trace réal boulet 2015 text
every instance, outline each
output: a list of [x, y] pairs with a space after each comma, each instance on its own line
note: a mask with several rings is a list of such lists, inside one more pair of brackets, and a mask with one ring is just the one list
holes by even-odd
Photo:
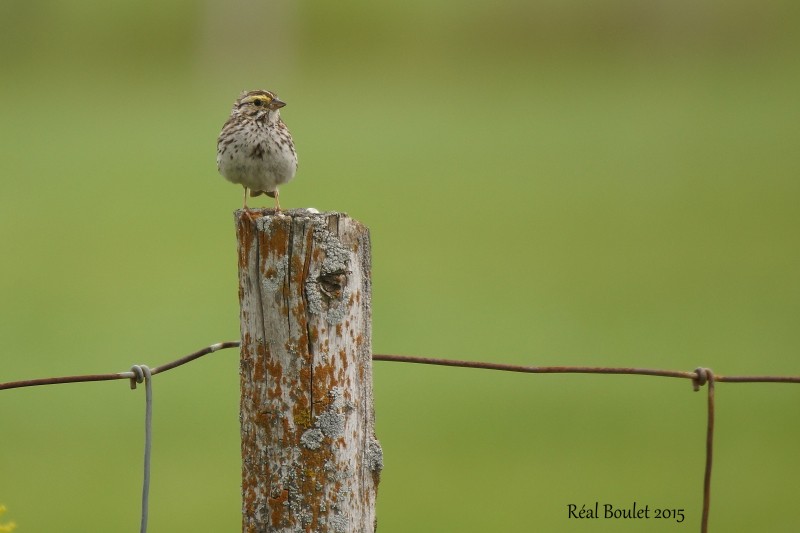
[[575, 519], [672, 519], [679, 523], [683, 522], [685, 518], [684, 513], [684, 509], [653, 507], [646, 505], [642, 506], [634, 501], [631, 507], [616, 507], [611, 504], [601, 504], [597, 501], [592, 505], [581, 504], [580, 508], [577, 504], [567, 504], [568, 518]]

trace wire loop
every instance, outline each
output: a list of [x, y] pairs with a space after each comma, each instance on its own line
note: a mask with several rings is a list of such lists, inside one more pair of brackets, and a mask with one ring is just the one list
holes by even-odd
[[148, 366], [144, 365], [133, 365], [131, 368], [131, 372], [135, 375], [130, 378], [130, 385], [131, 389], [136, 389], [137, 383], [142, 383], [145, 379], [149, 380], [152, 376], [151, 371]]
[[692, 380], [694, 392], [698, 392], [701, 387], [706, 385], [710, 380], [714, 379], [713, 373], [711, 369], [703, 367], [697, 367], [694, 372], [695, 376]]

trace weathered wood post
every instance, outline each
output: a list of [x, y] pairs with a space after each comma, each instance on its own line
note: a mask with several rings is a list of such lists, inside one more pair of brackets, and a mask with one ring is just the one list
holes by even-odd
[[365, 226], [341, 213], [318, 213], [297, 209], [276, 214], [271, 210], [236, 211], [235, 217], [238, 241], [241, 336], [241, 407], [243, 532], [373, 532], [375, 528], [375, 501], [383, 454], [374, 433], [371, 349], [371, 265], [369, 232]]

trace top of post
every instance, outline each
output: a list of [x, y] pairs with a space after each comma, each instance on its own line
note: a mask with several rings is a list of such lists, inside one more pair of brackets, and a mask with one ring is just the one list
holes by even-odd
[[234, 213], [235, 220], [239, 220], [246, 216], [253, 220], [264, 217], [268, 217], [311, 218], [327, 218], [333, 216], [340, 218], [350, 218], [348, 214], [344, 212], [334, 211], [319, 211], [313, 208], [303, 208], [283, 209], [279, 211], [273, 208], [248, 208], [246, 209], [237, 209]]

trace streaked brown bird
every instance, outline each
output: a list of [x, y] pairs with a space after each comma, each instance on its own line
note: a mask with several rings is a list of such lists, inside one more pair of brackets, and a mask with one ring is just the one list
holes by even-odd
[[263, 194], [274, 198], [276, 210], [280, 210], [278, 186], [289, 182], [295, 175], [297, 168], [297, 156], [291, 134], [281, 118], [280, 111], [286, 104], [278, 98], [275, 93], [265, 90], [244, 91], [234, 103], [230, 116], [224, 125], [218, 139], [217, 148], [217, 166], [220, 174], [230, 182], [241, 184], [244, 188], [244, 198], [243, 207], [247, 210], [247, 196], [249, 188], [251, 198]]

